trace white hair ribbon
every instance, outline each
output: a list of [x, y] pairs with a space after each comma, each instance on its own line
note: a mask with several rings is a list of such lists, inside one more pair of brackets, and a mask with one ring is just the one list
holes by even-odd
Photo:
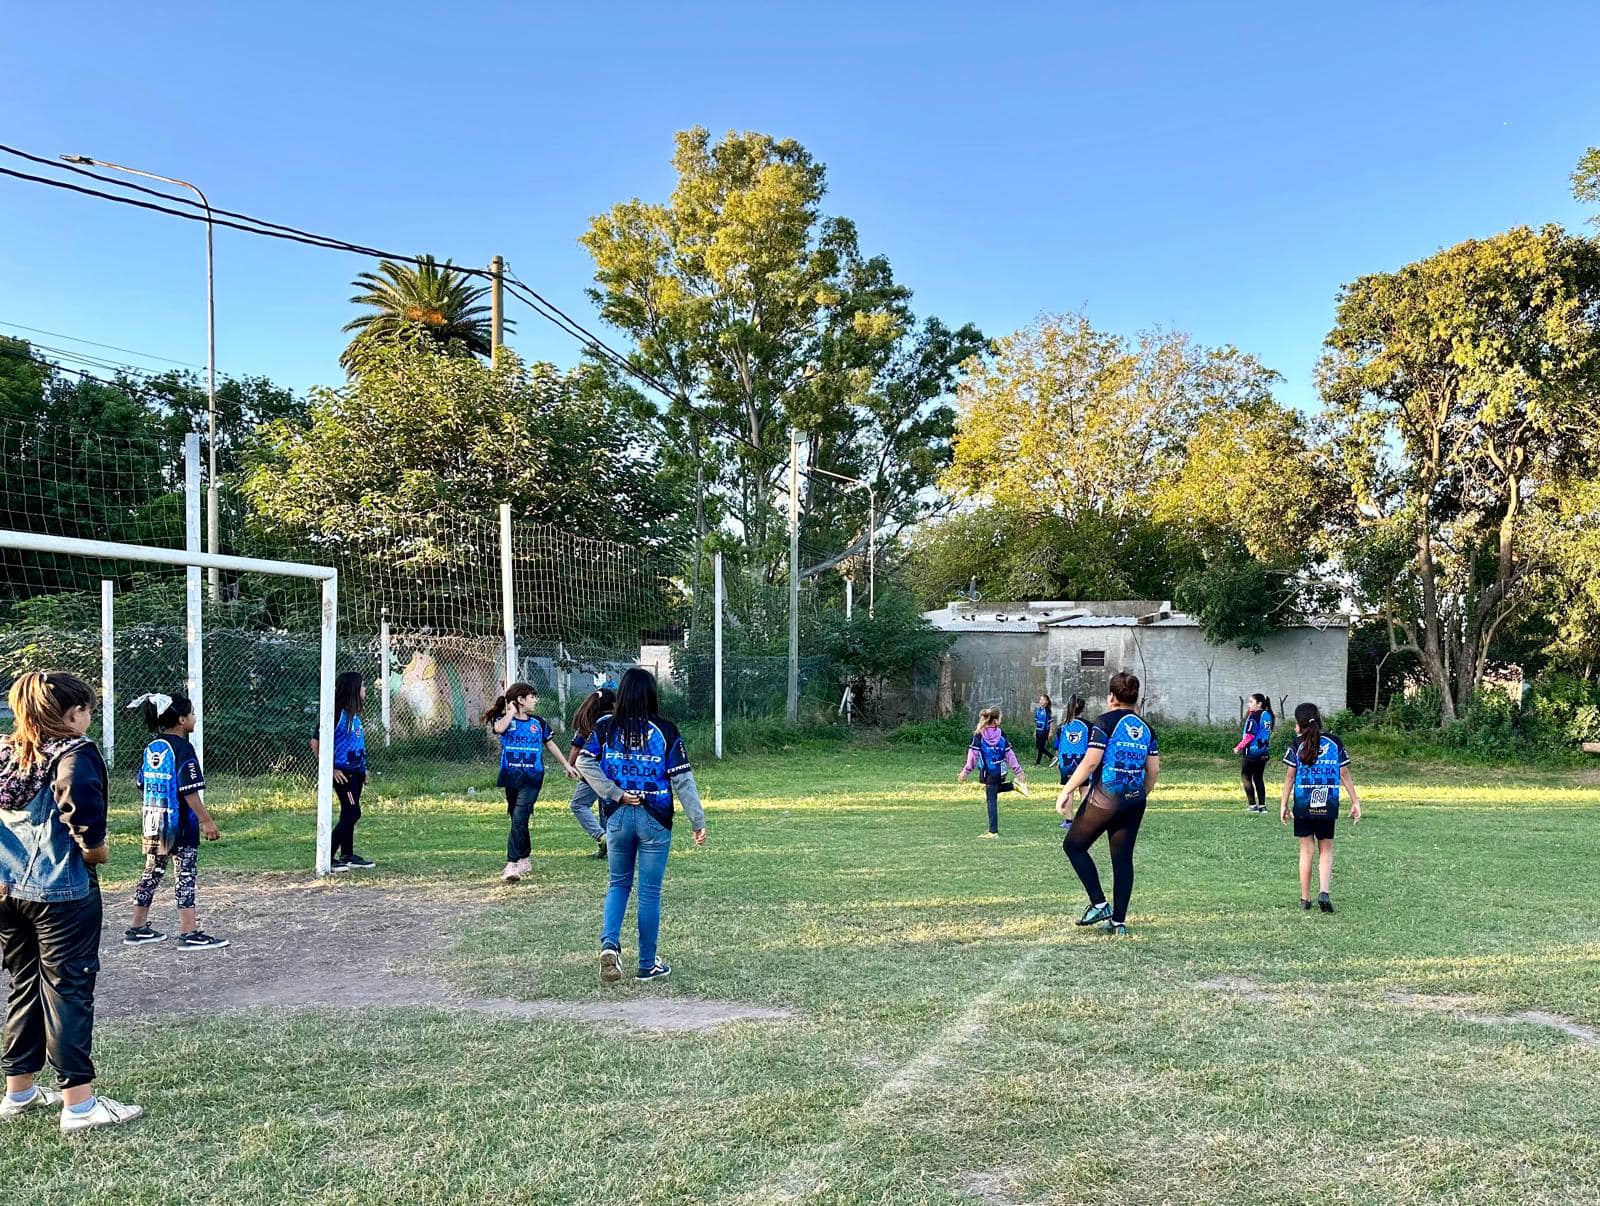
[[128, 706], [130, 710], [137, 709], [148, 701], [154, 704], [158, 717], [164, 714], [171, 708], [173, 701], [169, 695], [158, 693], [146, 693], [135, 698]]

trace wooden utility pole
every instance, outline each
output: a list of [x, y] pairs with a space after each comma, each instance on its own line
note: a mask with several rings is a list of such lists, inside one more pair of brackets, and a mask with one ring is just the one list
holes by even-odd
[[497, 255], [492, 258], [490, 268], [491, 278], [491, 364], [496, 363], [503, 343], [503, 258]]

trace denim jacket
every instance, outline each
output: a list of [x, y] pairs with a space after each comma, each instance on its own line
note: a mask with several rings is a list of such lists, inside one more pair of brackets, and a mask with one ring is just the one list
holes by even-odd
[[85, 741], [58, 755], [44, 774], [25, 777], [11, 762], [9, 746], [0, 746], [0, 776], [10, 787], [39, 779], [39, 786], [26, 801], [15, 800], [13, 791], [4, 802], [15, 807], [0, 807], [0, 894], [21, 900], [55, 902], [83, 899], [97, 889], [97, 876], [82, 854], [103, 846], [106, 839], [106, 769], [100, 753], [93, 743]]

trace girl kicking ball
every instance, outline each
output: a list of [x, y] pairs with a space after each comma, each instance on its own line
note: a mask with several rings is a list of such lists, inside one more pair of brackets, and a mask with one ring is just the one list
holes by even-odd
[[1316, 705], [1308, 702], [1298, 705], [1294, 714], [1296, 737], [1283, 756], [1286, 770], [1279, 815], [1285, 825], [1290, 821], [1292, 797], [1294, 833], [1299, 840], [1300, 909], [1311, 910], [1310, 888], [1313, 859], [1319, 862], [1320, 892], [1317, 903], [1324, 914], [1334, 912], [1330, 896], [1334, 851], [1334, 832], [1339, 810], [1341, 786], [1351, 799], [1350, 819], [1353, 825], [1361, 818], [1361, 803], [1348, 771], [1349, 756], [1337, 737], [1324, 733], [1322, 717]]
[[1013, 749], [1001, 730], [1002, 713], [999, 707], [990, 707], [982, 710], [969, 747], [964, 768], [958, 775], [958, 783], [964, 782], [975, 767], [979, 770], [980, 782], [985, 785], [988, 816], [987, 838], [998, 838], [998, 793], [1013, 790], [1013, 784], [1005, 779], [1005, 774], [1008, 767], [1015, 778], [1015, 787], [1027, 796], [1026, 779]]

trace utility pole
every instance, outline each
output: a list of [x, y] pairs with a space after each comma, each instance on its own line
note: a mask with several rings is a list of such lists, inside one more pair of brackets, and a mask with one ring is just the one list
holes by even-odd
[[497, 255], [492, 258], [490, 267], [491, 279], [491, 365], [496, 364], [503, 342], [503, 274], [504, 266], [502, 257]]
[[799, 690], [799, 462], [800, 429], [790, 427], [789, 470], [789, 616], [788, 674], [787, 683], [787, 719], [792, 724], [798, 722]]

